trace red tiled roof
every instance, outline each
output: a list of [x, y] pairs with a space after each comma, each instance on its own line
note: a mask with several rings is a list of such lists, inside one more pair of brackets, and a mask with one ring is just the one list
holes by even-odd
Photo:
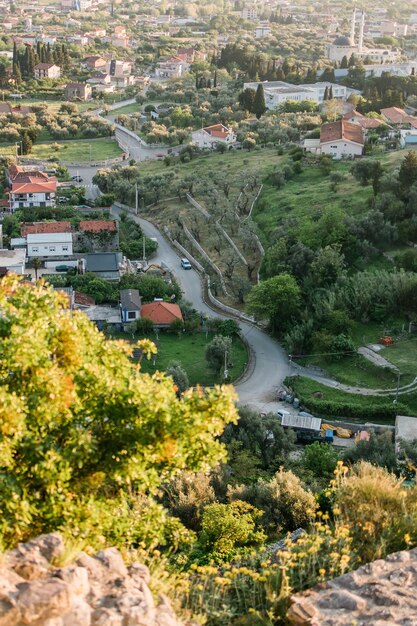
[[141, 312], [141, 317], [149, 319], [155, 324], [162, 325], [168, 325], [177, 319], [182, 320], [182, 314], [180, 308], [177, 304], [165, 302], [155, 302], [142, 305]]
[[49, 69], [54, 66], [55, 66], [55, 64], [49, 63], [40, 63], [36, 65], [35, 65], [34, 69], [42, 69], [44, 70]]
[[401, 123], [407, 115], [407, 114], [404, 110], [397, 107], [389, 107], [387, 108], [381, 109], [381, 113], [384, 117], [390, 121], [395, 124]]
[[214, 137], [218, 137], [225, 138], [229, 133], [229, 129], [224, 126], [221, 124], [217, 124], [207, 127], [206, 126], [203, 130], [209, 134]]
[[44, 182], [42, 181], [38, 182], [34, 182], [30, 181], [24, 181], [12, 182], [12, 194], [38, 193], [52, 193], [56, 192], [56, 181]]
[[54, 222], [43, 222], [23, 223], [20, 230], [22, 238], [23, 237], [29, 234], [63, 233], [67, 233], [71, 232], [71, 223], [68, 221], [58, 221]]
[[387, 125], [385, 124], [387, 123], [382, 120], [376, 118], [372, 118], [362, 117], [364, 118], [360, 119], [358, 123], [360, 124], [362, 128], [367, 129], [371, 129], [376, 128], [382, 125]]
[[362, 118], [365, 116], [363, 115], [355, 109], [354, 109], [350, 111], [349, 111], [343, 115], [343, 118], [348, 121], [353, 117]]
[[95, 232], [108, 231], [113, 232], [117, 231], [116, 221], [112, 220], [84, 220], [80, 222], [79, 227], [80, 231], [91, 232]]
[[345, 121], [343, 118], [338, 121], [322, 125], [320, 133], [320, 143], [328, 143], [333, 141], [342, 140], [350, 141], [362, 145], [364, 144], [363, 132], [361, 126], [357, 124]]
[[90, 296], [82, 292], [75, 290], [74, 291], [74, 303], [78, 305], [85, 306], [93, 306], [95, 303], [95, 299]]

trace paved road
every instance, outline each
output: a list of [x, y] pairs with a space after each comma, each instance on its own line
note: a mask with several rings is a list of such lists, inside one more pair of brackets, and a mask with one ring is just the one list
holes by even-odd
[[[264, 332], [248, 323], [239, 322], [242, 334], [246, 339], [254, 355], [254, 367], [250, 369], [248, 377], [240, 382], [236, 387], [239, 397], [239, 404], [248, 405], [261, 412], [276, 411], [283, 404], [276, 400], [278, 390], [282, 382], [289, 372], [289, 366], [287, 357], [281, 346], [273, 339]], [[158, 255], [151, 260], [159, 264], [163, 260], [173, 272], [181, 285], [185, 298], [193, 303], [198, 310], [212, 316], [222, 316], [205, 304], [202, 298], [201, 281], [198, 273], [194, 270], [183, 270], [180, 266], [180, 256], [167, 242], [161, 235], [156, 227], [139, 217], [133, 217], [141, 226], [147, 236], [158, 238]], [[114, 206], [112, 211], [116, 217], [121, 211]]]

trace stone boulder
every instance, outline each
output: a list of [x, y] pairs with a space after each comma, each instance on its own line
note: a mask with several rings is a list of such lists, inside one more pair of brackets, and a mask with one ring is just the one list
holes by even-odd
[[149, 588], [150, 575], [147, 568], [138, 562], [127, 568], [117, 549], [111, 548], [100, 551], [93, 557], [81, 552], [75, 564], [57, 568], [54, 563], [64, 550], [63, 540], [58, 533], [41, 536], [5, 554], [0, 562], [0, 626], [181, 626], [174, 613], [167, 598], [162, 595], [156, 604]]
[[417, 549], [390, 554], [386, 559], [372, 562], [356, 570], [293, 596], [288, 613], [288, 622], [295, 626], [345, 626], [354, 624], [364, 626], [417, 626]]

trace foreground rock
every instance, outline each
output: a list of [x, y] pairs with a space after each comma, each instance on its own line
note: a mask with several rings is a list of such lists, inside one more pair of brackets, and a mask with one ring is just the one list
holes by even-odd
[[298, 626], [339, 626], [356, 625], [367, 626], [417, 626], [417, 549], [405, 551], [392, 554], [384, 560], [378, 560], [364, 566], [355, 571], [299, 594], [294, 595], [291, 600], [292, 604], [288, 614], [289, 623]]
[[62, 539], [57, 533], [42, 536], [25, 544], [21, 544], [15, 549], [0, 557], [0, 626], [180, 626], [167, 599], [161, 596], [156, 606], [149, 588], [149, 570], [144, 566], [136, 563], [127, 568], [120, 554], [115, 548], [104, 549], [93, 557], [81, 552], [75, 563], [61, 568], [50, 564], [63, 553], [64, 547]]

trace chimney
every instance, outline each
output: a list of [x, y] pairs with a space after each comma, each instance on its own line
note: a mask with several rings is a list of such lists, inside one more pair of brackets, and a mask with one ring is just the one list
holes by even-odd
[[365, 24], [365, 15], [364, 11], [362, 11], [361, 18], [360, 26], [359, 39], [359, 52], [362, 53], [363, 51], [364, 30]]
[[355, 37], [356, 19], [356, 6], [353, 10], [351, 26], [351, 32], [350, 37], [352, 45], [354, 45], [355, 41]]

